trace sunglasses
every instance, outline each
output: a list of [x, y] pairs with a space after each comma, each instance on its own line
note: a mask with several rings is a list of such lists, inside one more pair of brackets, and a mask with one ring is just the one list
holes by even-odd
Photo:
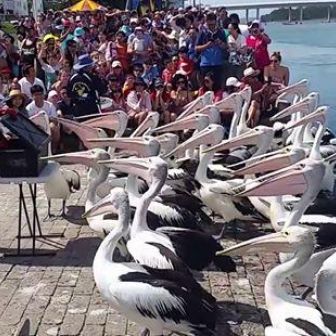
[[178, 84], [186, 84], [186, 82], [182, 80], [181, 80], [176, 83]]
[[274, 59], [270, 61], [272, 62], [270, 63], [279, 63], [279, 61]]

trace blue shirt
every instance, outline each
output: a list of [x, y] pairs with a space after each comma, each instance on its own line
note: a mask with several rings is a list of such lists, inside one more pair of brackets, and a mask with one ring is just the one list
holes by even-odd
[[[223, 65], [225, 60], [227, 59], [227, 51], [216, 45], [213, 46], [204, 50], [200, 54], [200, 66], [214, 66]], [[211, 39], [215, 39], [213, 40], [219, 39], [226, 43], [226, 36], [224, 30], [217, 30], [216, 32], [212, 32], [206, 29], [200, 33], [196, 41], [196, 46], [203, 45], [207, 43]]]

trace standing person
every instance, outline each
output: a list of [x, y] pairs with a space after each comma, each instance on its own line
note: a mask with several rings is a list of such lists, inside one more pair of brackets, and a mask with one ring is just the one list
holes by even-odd
[[26, 108], [29, 116], [30, 117], [42, 111], [46, 112], [49, 118], [49, 123], [51, 134], [51, 138], [52, 152], [55, 153], [58, 148], [60, 140], [60, 129], [56, 119], [57, 115], [55, 106], [51, 103], [45, 100], [44, 99], [44, 89], [39, 85], [33, 85], [31, 88], [31, 94], [34, 100], [29, 104], [28, 104]]
[[247, 37], [246, 41], [247, 47], [253, 50], [254, 59], [256, 68], [260, 70], [262, 75], [264, 70], [265, 66], [270, 65], [270, 60], [268, 50], [268, 46], [271, 42], [271, 40], [265, 32], [261, 30], [260, 23], [258, 20], [255, 20], [250, 27], [251, 34]]
[[32, 97], [31, 90], [32, 86], [37, 85], [39, 85], [44, 90], [44, 94], [46, 91], [44, 85], [44, 84], [40, 79], [36, 78], [36, 73], [33, 65], [31, 64], [27, 64], [23, 69], [23, 73], [24, 77], [19, 80], [19, 84], [21, 88], [21, 92], [31, 99]]
[[223, 7], [219, 10], [218, 19], [218, 24], [219, 28], [223, 29], [227, 29], [230, 23], [230, 17], [229, 19], [227, 11], [225, 7]]
[[274, 52], [271, 56], [270, 65], [266, 66], [264, 70], [264, 78], [266, 82], [268, 81], [274, 83], [280, 84], [283, 86], [288, 86], [289, 80], [289, 71], [288, 67], [281, 65], [281, 62], [282, 58], [280, 52]]
[[228, 37], [228, 46], [230, 54], [229, 58], [230, 68], [230, 75], [238, 78], [242, 78], [243, 74], [244, 66], [243, 57], [247, 50], [245, 37], [242, 35], [238, 23], [230, 23], [228, 29], [230, 34]]
[[207, 73], [211, 72], [213, 73], [216, 85], [222, 86], [223, 75], [224, 65], [227, 58], [227, 42], [225, 32], [217, 27], [217, 18], [215, 14], [211, 12], [207, 14], [206, 19], [206, 24], [204, 28], [199, 35], [196, 44], [196, 52], [200, 54], [200, 68], [203, 78]]
[[93, 72], [93, 67], [94, 63], [92, 59], [87, 55], [83, 55], [78, 58], [78, 63], [75, 64], [74, 69], [76, 72], [71, 78], [68, 85], [68, 89], [70, 96], [73, 100], [76, 107], [74, 113], [75, 116], [81, 116], [93, 114], [96, 114], [100, 112], [99, 104], [100, 100], [100, 96], [106, 92], [104, 85], [100, 78], [96, 76]]

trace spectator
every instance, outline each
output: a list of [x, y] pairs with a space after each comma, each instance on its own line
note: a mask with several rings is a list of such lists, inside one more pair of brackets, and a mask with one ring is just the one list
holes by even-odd
[[57, 104], [56, 111], [57, 109], [57, 114], [61, 116], [62, 117], [69, 118], [73, 119], [74, 113], [75, 106], [70, 97], [68, 94], [68, 91], [66, 86], [65, 86], [60, 89], [60, 100]]
[[289, 80], [289, 71], [288, 67], [281, 65], [281, 62], [282, 58], [280, 52], [274, 52], [271, 56], [270, 63], [271, 61], [270, 65], [266, 66], [264, 70], [264, 77], [266, 82], [270, 82], [280, 84], [282, 85], [279, 87], [283, 87], [288, 86]]
[[252, 48], [253, 52], [256, 68], [259, 69], [263, 75], [264, 67], [270, 64], [270, 60], [268, 50], [268, 46], [271, 42], [271, 40], [265, 32], [260, 29], [260, 21], [256, 20], [251, 23], [250, 29], [250, 34], [246, 40], [247, 47]]
[[165, 84], [166, 83], [172, 83], [173, 76], [174, 76], [177, 69], [176, 65], [172, 61], [172, 59], [168, 59], [166, 62], [165, 68], [162, 73], [162, 78]]
[[230, 74], [235, 77], [240, 78], [242, 77], [245, 65], [244, 60], [244, 56], [247, 52], [246, 41], [245, 37], [241, 33], [238, 23], [230, 23], [228, 29], [230, 34], [228, 37], [228, 46], [230, 54], [229, 58], [230, 68]]
[[228, 15], [227, 11], [225, 7], [223, 7], [219, 10], [218, 21], [218, 27], [222, 29], [228, 29], [228, 27], [231, 21]]
[[51, 103], [56, 108], [60, 98], [58, 92], [54, 90], [50, 90], [48, 94], [47, 101]]
[[14, 89], [9, 92], [9, 94], [7, 102], [6, 102], [8, 107], [11, 108], [15, 109], [15, 111], [24, 115], [27, 117], [28, 117], [28, 113], [26, 109], [26, 98], [22, 93], [20, 90]]
[[206, 17], [206, 22], [205, 29], [201, 31], [198, 37], [196, 44], [196, 50], [200, 55], [200, 68], [203, 78], [207, 73], [212, 72], [214, 76], [216, 85], [221, 87], [223, 76], [223, 70], [224, 63], [227, 58], [227, 48], [226, 37], [225, 32], [218, 27], [216, 22], [217, 18], [214, 13], [208, 13]]
[[51, 139], [52, 151], [53, 153], [57, 152], [59, 144], [60, 138], [60, 131], [59, 126], [56, 119], [57, 115], [55, 106], [51, 103], [45, 100], [44, 99], [44, 88], [39, 85], [33, 85], [31, 88], [31, 96], [33, 97], [33, 101], [29, 104], [28, 104], [26, 108], [28, 113], [28, 116], [32, 116], [42, 111], [46, 112], [49, 118], [49, 123], [51, 134]]
[[110, 96], [113, 102], [113, 109], [116, 110], [122, 110], [126, 111], [126, 103], [123, 97], [123, 93], [121, 88], [120, 87], [111, 91]]
[[31, 88], [35, 85], [42, 87], [44, 93], [46, 93], [45, 89], [44, 84], [40, 79], [36, 78], [34, 66], [31, 64], [27, 64], [23, 69], [23, 73], [24, 77], [19, 80], [19, 84], [21, 88], [21, 92], [25, 95], [30, 99], [32, 98]]
[[188, 87], [188, 81], [186, 76], [180, 74], [176, 74], [173, 79], [173, 90], [171, 93], [171, 98], [173, 99], [174, 107], [176, 110], [175, 114], [179, 115], [182, 111], [183, 107], [192, 101], [193, 98], [191, 93]]
[[134, 122], [135, 126], [138, 126], [146, 117], [148, 113], [152, 109], [150, 95], [146, 90], [147, 86], [145, 82], [142, 78], [137, 78], [134, 83], [134, 90], [129, 93], [127, 97], [127, 105], [129, 109], [128, 113], [130, 120]]
[[144, 63], [144, 70], [142, 76], [141, 76], [149, 87], [150, 86], [153, 84], [154, 80], [160, 76], [159, 71], [157, 65], [153, 65], [152, 62], [152, 60], [148, 58]]
[[198, 92], [198, 95], [201, 96], [205, 94], [205, 93], [209, 91], [213, 92], [214, 96], [214, 102], [217, 102], [223, 99], [223, 93], [222, 89], [215, 86], [214, 77], [212, 73], [209, 73], [205, 75], [201, 86]]
[[143, 28], [144, 27], [139, 26], [135, 28], [134, 37], [128, 44], [128, 53], [131, 55], [133, 64], [134, 63], [141, 63], [145, 61], [149, 56], [150, 51], [151, 51], [152, 44], [150, 40], [145, 38], [145, 34]]
[[134, 85], [136, 77], [132, 74], [128, 74], [126, 77], [125, 83], [124, 83], [122, 91], [123, 91], [124, 98], [127, 99], [129, 93], [133, 90], [134, 90]]
[[111, 70], [110, 74], [116, 78], [119, 83], [123, 83], [125, 79], [121, 62], [117, 60], [116, 60], [112, 62], [111, 66]]

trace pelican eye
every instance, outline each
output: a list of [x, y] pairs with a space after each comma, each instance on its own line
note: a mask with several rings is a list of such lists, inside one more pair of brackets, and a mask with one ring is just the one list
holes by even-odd
[[286, 235], [284, 236], [288, 236], [289, 234], [289, 232], [287, 231], [282, 232]]

